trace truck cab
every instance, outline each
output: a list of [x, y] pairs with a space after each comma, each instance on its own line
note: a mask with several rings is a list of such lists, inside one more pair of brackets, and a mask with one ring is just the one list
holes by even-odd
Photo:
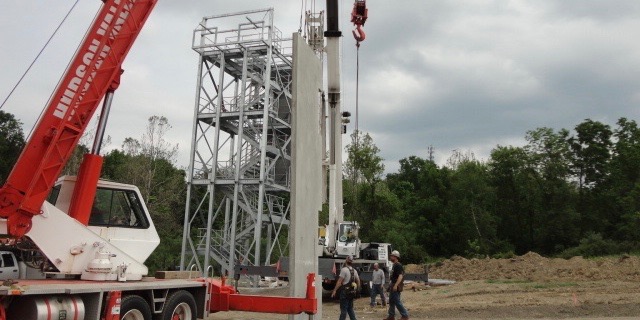
[[338, 232], [336, 244], [335, 257], [345, 257], [351, 255], [355, 259], [361, 258], [360, 252], [361, 246], [361, 242], [359, 236], [359, 224], [354, 221], [347, 221], [339, 223]]
[[[137, 187], [130, 185], [103, 180], [99, 180], [97, 189], [88, 225], [88, 229], [122, 250], [139, 262], [144, 262], [158, 245], [160, 240], [147, 208]], [[68, 212], [76, 180], [75, 176], [62, 176], [56, 183], [47, 201], [63, 212]]]
[[17, 279], [20, 277], [19, 267], [18, 262], [14, 254], [10, 251], [0, 251], [0, 280]]

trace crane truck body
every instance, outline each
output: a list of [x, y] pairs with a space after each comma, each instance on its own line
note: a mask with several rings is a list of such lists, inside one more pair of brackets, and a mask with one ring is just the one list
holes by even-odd
[[[308, 274], [306, 296], [299, 298], [240, 295], [222, 279], [207, 277], [211, 270], [170, 274], [172, 279], [147, 277], [148, 270], [144, 263], [160, 241], [151, 217], [139, 191], [135, 186], [100, 180], [102, 159], [99, 155], [99, 147], [113, 95], [119, 85], [122, 62], [158, 0], [103, 0], [103, 4], [41, 116], [13, 169], [0, 191], [0, 240], [3, 271], [13, 273], [0, 284], [0, 320], [30, 320], [34, 319], [113, 320], [189, 319], [206, 318], [210, 312], [233, 310], [290, 314], [304, 313], [314, 314], [317, 309], [314, 274]], [[97, 136], [92, 153], [85, 155], [77, 177], [59, 176], [98, 107], [104, 99]], [[36, 272], [44, 279], [25, 279], [28, 273]], [[20, 272], [21, 268], [32, 272]]]

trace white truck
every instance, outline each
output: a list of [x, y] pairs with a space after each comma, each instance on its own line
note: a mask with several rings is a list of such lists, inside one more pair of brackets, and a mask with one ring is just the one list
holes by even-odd
[[[369, 283], [372, 279], [373, 266], [376, 262], [388, 277], [392, 264], [390, 260], [390, 253], [393, 249], [391, 243], [362, 243], [359, 237], [359, 224], [354, 221], [343, 221], [338, 224], [337, 233], [335, 240], [335, 248], [329, 247], [326, 231], [323, 227], [320, 228], [319, 235], [319, 244], [322, 248], [319, 251], [324, 253], [319, 258], [319, 269], [318, 273], [322, 278], [323, 289], [330, 291], [334, 288], [339, 276], [339, 272], [347, 256], [351, 255], [354, 259], [352, 264], [359, 273], [362, 284], [363, 293], [366, 294], [370, 288]], [[428, 282], [428, 275], [425, 269], [425, 273], [413, 274], [405, 274], [405, 280], [421, 281]]]
[[17, 279], [26, 276], [26, 270], [24, 274], [20, 272], [18, 261], [12, 251], [0, 251], [0, 280], [4, 280]]

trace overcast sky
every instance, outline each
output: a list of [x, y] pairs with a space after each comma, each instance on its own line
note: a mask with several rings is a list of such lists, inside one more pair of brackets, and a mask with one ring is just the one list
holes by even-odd
[[[640, 0], [368, 0], [369, 18], [364, 28], [368, 37], [360, 49], [360, 129], [371, 134], [385, 161], [387, 172], [396, 172], [399, 159], [413, 155], [427, 157], [427, 146], [433, 145], [437, 163], [444, 164], [454, 149], [473, 152], [477, 158], [485, 160], [496, 145], [523, 145], [526, 131], [539, 127], [572, 128], [587, 117], [613, 125], [618, 118], [626, 117], [637, 121], [640, 111]], [[191, 48], [192, 31], [203, 16], [274, 7], [276, 24], [286, 35], [298, 30], [302, 1], [286, 0], [183, 1], [160, 0], [124, 64], [125, 73], [115, 98], [107, 132], [112, 138], [111, 148], [119, 148], [125, 137], [140, 138], [151, 115], [165, 115], [173, 126], [168, 135], [170, 141], [180, 145], [177, 165], [186, 167], [188, 162], [198, 56]], [[3, 100], [74, 2], [70, 0], [2, 0], [0, 4], [0, 99]], [[26, 134], [30, 131], [102, 1], [81, 0], [41, 58], [3, 109], [16, 115], [24, 124]], [[353, 112], [355, 97], [355, 43], [350, 33], [352, 27], [348, 22], [352, 1], [341, 0], [343, 40], [343, 108]], [[317, 1], [317, 10], [324, 9], [324, 1]]]

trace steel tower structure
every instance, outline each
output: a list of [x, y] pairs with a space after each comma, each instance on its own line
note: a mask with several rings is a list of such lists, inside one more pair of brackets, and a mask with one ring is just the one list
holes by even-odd
[[194, 31], [192, 47], [199, 55], [198, 70], [190, 162], [187, 176], [188, 184], [181, 261], [181, 269], [196, 267], [206, 273], [216, 261], [223, 271], [231, 273], [235, 264], [265, 265], [282, 256], [286, 250], [289, 219], [291, 116], [291, 100], [292, 62], [291, 39], [285, 39], [273, 23], [273, 8], [205, 17]]

